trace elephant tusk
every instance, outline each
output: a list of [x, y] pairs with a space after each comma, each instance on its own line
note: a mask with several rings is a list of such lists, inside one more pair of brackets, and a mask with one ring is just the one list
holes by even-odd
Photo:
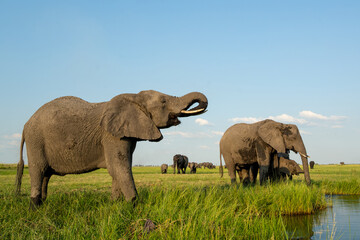
[[192, 110], [181, 110], [181, 113], [184, 114], [193, 114], [197, 113], [202, 112], [206, 109], [203, 108], [202, 109]]
[[302, 157], [309, 158], [311, 157], [300, 152], [299, 153]]

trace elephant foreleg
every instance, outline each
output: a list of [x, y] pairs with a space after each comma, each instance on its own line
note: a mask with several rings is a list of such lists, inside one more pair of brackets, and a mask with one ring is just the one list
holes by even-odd
[[260, 185], [263, 185], [266, 181], [269, 176], [270, 163], [271, 159], [271, 149], [268, 148], [260, 145], [261, 144], [256, 144], [257, 160], [259, 167], [259, 171]]
[[258, 163], [255, 163], [251, 165], [250, 168], [250, 180], [253, 185], [257, 184], [256, 183], [258, 172], [259, 167]]
[[104, 145], [105, 158], [107, 166], [107, 169], [113, 180], [112, 183], [112, 198], [116, 199], [120, 198], [123, 193], [126, 201], [134, 201], [137, 197], [137, 192], [134, 181], [132, 171], [132, 153], [135, 147], [136, 142], [131, 141], [122, 139], [120, 143], [114, 139], [114, 140], [106, 142]]

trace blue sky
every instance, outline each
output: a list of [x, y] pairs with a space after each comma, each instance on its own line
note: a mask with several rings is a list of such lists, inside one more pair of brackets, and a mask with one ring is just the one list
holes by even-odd
[[[162, 131], [165, 138], [160, 143], [139, 142], [134, 154], [134, 164], [152, 164], [171, 163], [173, 154], [181, 153], [189, 156], [190, 161], [219, 163], [219, 141], [223, 132], [236, 122], [252, 122], [268, 118], [282, 122], [296, 124], [299, 128], [311, 159], [321, 164], [343, 162], [360, 164], [359, 149], [360, 121], [360, 1], [322, 1], [55, 1], [0, 1], [0, 108], [2, 113], [0, 120], [0, 163], [16, 163], [19, 158], [19, 144], [23, 125], [40, 106], [57, 97], [71, 95], [80, 97], [91, 102], [109, 101], [115, 95], [151, 89], [178, 96], [194, 91], [203, 92], [209, 99], [208, 111], [203, 115], [182, 119], [182, 124]], [[298, 155], [292, 153], [290, 157], [300, 163]]]

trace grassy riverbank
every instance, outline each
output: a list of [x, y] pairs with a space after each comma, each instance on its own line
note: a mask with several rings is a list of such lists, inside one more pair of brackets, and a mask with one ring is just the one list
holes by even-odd
[[[294, 181], [263, 186], [247, 187], [229, 185], [230, 180], [226, 173], [223, 178], [219, 178], [218, 170], [198, 170], [197, 174], [187, 175], [160, 174], [160, 167], [134, 167], [133, 171], [139, 194], [139, 200], [136, 206], [122, 201], [114, 201], [110, 200], [111, 186], [111, 179], [106, 170], [101, 170], [81, 175], [55, 176], [50, 180], [48, 198], [44, 204], [37, 212], [29, 211], [30, 182], [27, 169], [25, 169], [21, 197], [15, 197], [13, 193], [16, 169], [12, 166], [0, 166], [0, 239], [129, 239], [226, 239], [230, 238], [243, 239], [286, 239], [292, 235], [286, 231], [282, 215], [307, 214], [326, 207], [325, 194], [360, 194], [360, 165], [345, 166], [333, 165], [316, 165], [311, 174], [314, 184], [308, 188], [303, 181], [303, 176], [295, 177]], [[156, 224], [156, 229], [148, 234], [143, 230], [146, 219], [150, 219]]]

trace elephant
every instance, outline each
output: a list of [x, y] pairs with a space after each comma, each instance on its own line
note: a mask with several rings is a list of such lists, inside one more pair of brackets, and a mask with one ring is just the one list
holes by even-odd
[[293, 159], [288, 159], [281, 157], [278, 158], [279, 164], [279, 172], [281, 176], [280, 178], [285, 179], [287, 178], [285, 177], [289, 177], [290, 180], [292, 180], [292, 176], [295, 175], [299, 175], [300, 173], [304, 173], [304, 172], [296, 162], [297, 161], [291, 160]]
[[190, 170], [190, 174], [195, 173], [196, 173], [196, 163], [194, 162], [189, 162], [188, 166]]
[[297, 126], [292, 124], [284, 124], [269, 119], [250, 124], [242, 123], [236, 124], [227, 129], [220, 141], [220, 174], [223, 175], [222, 160], [221, 155], [223, 157], [229, 173], [232, 183], [236, 183], [236, 170], [244, 168], [248, 168], [257, 162], [260, 169], [260, 185], [264, 184], [269, 175], [269, 173], [273, 164], [273, 158], [274, 154], [285, 155], [286, 156], [289, 149], [301, 155], [302, 163], [306, 182], [309, 186], [311, 182], [308, 164], [308, 157], [305, 146]]
[[49, 179], [53, 175], [59, 175], [87, 173], [100, 168], [106, 168], [112, 178], [112, 199], [118, 199], [123, 196], [126, 201], [134, 201], [138, 196], [133, 177], [132, 170], [133, 154], [137, 141], [147, 140], [157, 142], [164, 138], [159, 130], [180, 124], [178, 117], [186, 117], [205, 113], [208, 102], [206, 96], [198, 92], [193, 92], [180, 97], [171, 96], [152, 90], [148, 90], [133, 94], [129, 93], [117, 95], [107, 102], [91, 103], [77, 97], [69, 96], [58, 98], [45, 104], [36, 111], [26, 123], [23, 130], [20, 149], [20, 159], [16, 178], [17, 186], [16, 192], [20, 193], [24, 164], [22, 154], [25, 140], [27, 153], [29, 170], [31, 181], [31, 202], [38, 207], [46, 198]]
[[207, 162], [203, 162], [202, 165], [204, 168], [205, 170], [205, 168], [212, 169], [216, 168], [216, 167], [213, 163]]
[[315, 162], [314, 161], [310, 161], [310, 169], [313, 169], [315, 164]]
[[174, 171], [173, 173], [175, 174], [176, 167], [179, 175], [180, 173], [180, 169], [184, 175], [186, 173], [186, 169], [188, 165], [188, 157], [184, 155], [178, 154], [176, 154], [173, 158]]
[[166, 174], [167, 173], [168, 165], [169, 164], [162, 164], [161, 167], [161, 172], [162, 174]]
[[235, 169], [239, 176], [240, 182], [241, 183], [245, 186], [249, 185], [250, 183], [253, 185], [255, 185], [258, 172], [259, 166], [257, 162], [256, 162], [252, 164], [241, 165], [237, 165], [236, 164]]
[[[296, 162], [296, 161], [283, 157], [279, 157], [276, 153], [274, 156], [274, 167], [269, 171], [272, 171], [272, 174], [269, 174], [269, 178], [272, 182], [276, 180], [284, 180], [288, 177], [291, 181], [293, 175], [298, 175], [304, 172]], [[245, 186], [251, 183], [251, 184], [255, 185], [259, 167], [257, 162], [249, 165], [245, 165], [241, 167], [238, 164], [235, 168], [238, 173], [240, 180], [243, 184]]]

